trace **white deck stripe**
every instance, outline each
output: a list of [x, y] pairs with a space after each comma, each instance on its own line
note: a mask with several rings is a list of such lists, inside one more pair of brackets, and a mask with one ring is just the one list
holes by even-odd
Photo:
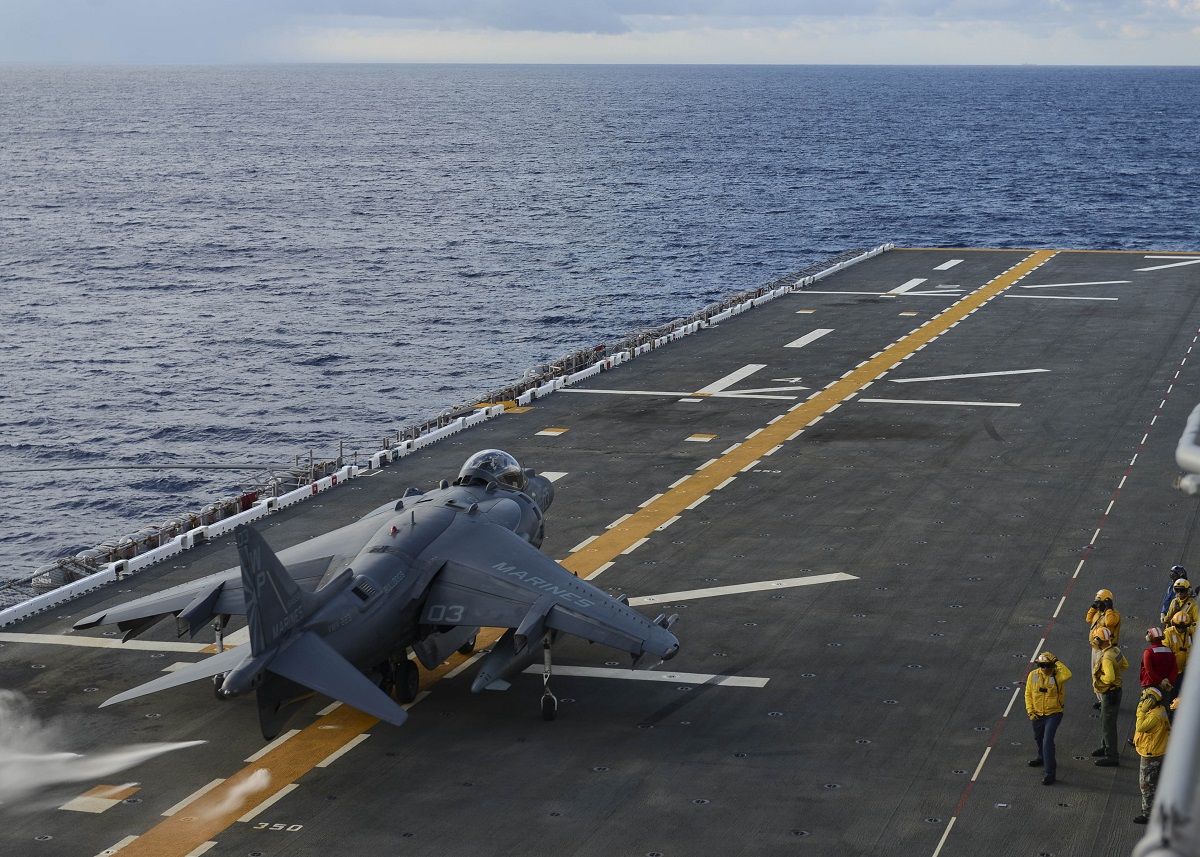
[[370, 737], [370, 733], [362, 733], [331, 754], [315, 766], [318, 768], [325, 768]]
[[1123, 280], [1116, 281], [1103, 281], [1062, 283], [1027, 285], [1019, 286], [1023, 289], [1032, 289], [1053, 288], [1079, 286], [1106, 285], [1113, 284], [1129, 284], [1133, 281]]
[[943, 834], [935, 850], [932, 855], [932, 857], [939, 857], [940, 854], [956, 820], [956, 817], [951, 817]]
[[1150, 267], [1134, 269], [1139, 272], [1155, 271], [1170, 268], [1196, 264], [1200, 264], [1200, 258], [1187, 258], [1171, 256], [1146, 256], [1147, 259], [1177, 259], [1181, 260], [1172, 263]]
[[711, 394], [723, 391], [740, 381], [766, 367], [767, 364], [749, 364], [722, 378], [717, 381], [687, 395]]
[[223, 637], [223, 644], [226, 649], [249, 643], [250, 639], [250, 630], [248, 626]]
[[135, 835], [129, 835], [120, 840], [112, 846], [98, 853], [95, 857], [110, 857], [118, 852], [127, 845], [139, 838]]
[[986, 762], [991, 750], [991, 746], [988, 746], [985, 750], [971, 778], [971, 782], [976, 782]]
[[[593, 535], [584, 540], [571, 549], [570, 553], [575, 553], [583, 549], [593, 541], [600, 537], [597, 535]], [[614, 522], [615, 525], [618, 522]]]
[[723, 596], [776, 589], [854, 580], [859, 578], [843, 573], [825, 574], [708, 588], [695, 590], [672, 592], [649, 596], [629, 598], [629, 606], [637, 606]]
[[161, 642], [141, 640], [131, 640], [122, 644], [119, 638], [110, 638], [32, 633], [0, 632], [0, 642], [34, 643], [94, 648], [105, 648], [146, 651], [158, 651], [198, 653], [208, 648], [208, 644], [176, 642]]
[[955, 401], [891, 399], [879, 398], [861, 398], [857, 400], [866, 403], [876, 403], [918, 405], [946, 405], [1000, 407], [1021, 407], [1020, 403], [965, 401]]
[[949, 270], [965, 260], [959, 259], [952, 259], [942, 264], [937, 266], [932, 270], [939, 271]]
[[800, 348], [812, 343], [826, 335], [833, 332], [833, 329], [815, 329], [809, 333], [785, 345], [786, 348]]
[[888, 291], [888, 294], [903, 294], [924, 283], [927, 282], [928, 278], [914, 278], [895, 288]]
[[899, 379], [895, 378], [887, 379], [893, 383], [909, 383], [990, 377], [1048, 372], [1048, 369], [1037, 369], [1013, 370], [949, 375]]
[[[703, 685], [707, 684], [730, 687], [762, 688], [769, 682], [767, 678], [707, 674], [607, 668], [564, 666], [553, 666], [554, 676], [569, 676], [647, 681], [694, 685]], [[541, 675], [544, 667], [538, 663], [527, 668], [525, 673]]]
[[185, 857], [201, 857], [218, 844], [215, 840], [209, 840], [199, 845], [187, 854]]
[[238, 819], [239, 822], [248, 822], [299, 787], [299, 783], [291, 783], [281, 789], [265, 801]]
[[620, 552], [623, 555], [627, 555], [631, 553], [649, 540], [648, 538], [644, 537], [639, 539]]
[[694, 395], [690, 392], [654, 391], [600, 389], [572, 387], [564, 387], [560, 392], [577, 393], [586, 393], [628, 395], [683, 397]]
[[299, 733], [300, 729], [293, 729], [286, 732], [259, 750], [251, 756], [245, 759], [246, 762], [253, 762], [257, 761], [282, 744]]
[[1033, 295], [1007, 294], [1003, 296], [1008, 298], [1031, 299], [1068, 300], [1095, 301], [1116, 301], [1119, 299], [1114, 297], [1078, 296], [1054, 295]]
[[218, 778], [203, 786], [181, 801], [160, 814], [167, 817], [172, 816], [225, 781], [225, 778]]

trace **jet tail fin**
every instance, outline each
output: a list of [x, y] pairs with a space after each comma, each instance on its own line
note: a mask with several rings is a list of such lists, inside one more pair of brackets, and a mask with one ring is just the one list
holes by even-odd
[[276, 646], [311, 611], [315, 599], [299, 587], [261, 535], [248, 525], [239, 525], [234, 532], [241, 564], [241, 572], [252, 654], [260, 655]]

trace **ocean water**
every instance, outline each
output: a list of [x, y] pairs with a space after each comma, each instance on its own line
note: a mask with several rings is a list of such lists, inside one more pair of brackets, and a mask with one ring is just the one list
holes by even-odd
[[42, 470], [73, 465], [218, 464], [288, 465], [298, 456], [375, 451], [384, 435], [514, 379], [539, 362], [685, 315], [730, 292], [751, 288], [847, 249], [894, 241], [899, 245], [1200, 250], [1200, 68], [573, 66], [338, 66], [94, 67], [0, 65], [0, 499], [0, 576], [21, 577], [42, 564], [236, 492], [243, 474], [206, 470]]

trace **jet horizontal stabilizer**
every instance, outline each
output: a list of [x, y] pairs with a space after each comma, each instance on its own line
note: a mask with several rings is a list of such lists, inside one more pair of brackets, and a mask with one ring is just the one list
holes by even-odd
[[314, 632], [307, 630], [290, 643], [268, 663], [267, 669], [271, 672], [326, 695], [391, 724], [399, 726], [405, 722], [408, 715], [400, 706], [332, 647]]
[[244, 646], [230, 649], [123, 692], [105, 701], [100, 707], [104, 707], [163, 690], [231, 671], [249, 656], [249, 650]]

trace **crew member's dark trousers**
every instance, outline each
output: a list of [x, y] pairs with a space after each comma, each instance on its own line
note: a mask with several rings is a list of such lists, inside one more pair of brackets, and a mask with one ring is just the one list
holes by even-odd
[[1141, 757], [1139, 772], [1139, 783], [1141, 794], [1141, 815], [1149, 817], [1156, 792], [1157, 785], [1163, 757]]
[[1038, 754], [1043, 760], [1044, 773], [1048, 776], [1056, 777], [1055, 734], [1061, 722], [1063, 714], [1062, 711], [1040, 717], [1031, 721], [1036, 744], [1038, 748]]
[[1118, 760], [1119, 746], [1117, 734], [1117, 716], [1122, 694], [1121, 687], [1102, 693], [1100, 716], [1102, 735], [1102, 746], [1105, 751], [1105, 757], [1114, 760]]

